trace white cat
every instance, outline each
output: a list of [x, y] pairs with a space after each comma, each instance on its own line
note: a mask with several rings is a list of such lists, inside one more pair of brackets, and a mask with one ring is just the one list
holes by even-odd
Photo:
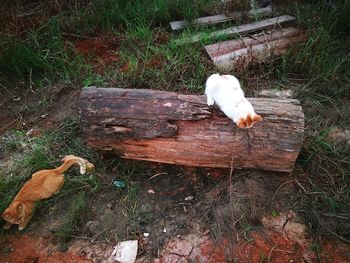
[[253, 126], [253, 124], [262, 120], [261, 116], [256, 114], [253, 108], [251, 103], [244, 97], [244, 93], [237, 78], [231, 75], [225, 75], [213, 74], [207, 79], [205, 93], [207, 97], [207, 102], [208, 106], [214, 105], [215, 102], [225, 114], [228, 117], [233, 120], [239, 128], [249, 128]]

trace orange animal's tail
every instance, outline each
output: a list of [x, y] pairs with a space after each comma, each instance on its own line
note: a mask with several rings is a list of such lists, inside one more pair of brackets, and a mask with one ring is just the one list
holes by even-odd
[[86, 160], [82, 158], [72, 155], [67, 155], [63, 159], [62, 158], [63, 164], [55, 169], [54, 170], [61, 174], [62, 174], [72, 166], [72, 165], [77, 164], [80, 166], [80, 172], [81, 174], [85, 174], [86, 170], [90, 170], [95, 167], [93, 165], [93, 164]]

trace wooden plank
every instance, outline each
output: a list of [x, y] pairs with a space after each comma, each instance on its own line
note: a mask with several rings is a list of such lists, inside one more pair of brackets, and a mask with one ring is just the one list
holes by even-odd
[[288, 37], [292, 37], [300, 34], [300, 29], [293, 27], [289, 27], [287, 28], [277, 29], [271, 32], [264, 32], [250, 36], [238, 39], [226, 41], [205, 46], [205, 48], [212, 61], [215, 61], [218, 56], [224, 55], [235, 51], [242, 48], [249, 47], [253, 45], [265, 43], [281, 38]]
[[[229, 168], [231, 164], [232, 153], [234, 158], [233, 164], [235, 168], [251, 168], [278, 171], [291, 171], [302, 145], [304, 130], [304, 115], [298, 101], [293, 99], [249, 98], [257, 113], [265, 119], [250, 129], [240, 129], [216, 107], [208, 107], [206, 103], [206, 97], [202, 95], [188, 95], [164, 91], [90, 87], [82, 89], [80, 105], [80, 124], [82, 136], [90, 147], [103, 151], [117, 154], [123, 158], [199, 167], [214, 167]], [[235, 144], [235, 153], [231, 152]]]
[[[215, 31], [209, 34], [205, 34], [206, 38], [209, 39], [225, 35], [226, 36], [230, 36], [239, 34], [240, 35], [267, 29], [272, 29], [280, 27], [280, 26], [293, 23], [295, 21], [295, 17], [288, 15], [283, 15], [276, 17], [267, 19], [252, 23], [228, 28], [223, 30]], [[179, 39], [174, 42], [178, 45], [193, 43], [200, 41], [204, 36], [204, 34], [200, 33], [193, 36]]]
[[189, 22], [185, 20], [175, 21], [170, 22], [170, 25], [173, 31], [182, 29], [188, 25], [191, 24], [198, 26], [202, 26], [213, 25], [221, 23], [235, 20], [239, 20], [246, 17], [251, 18], [253, 18], [257, 16], [261, 16], [262, 17], [270, 15], [272, 12], [272, 6], [268, 6], [264, 8], [250, 10], [245, 12], [234, 12], [227, 14], [216, 15], [214, 16], [203, 17], [195, 19], [191, 22]]
[[221, 70], [230, 70], [236, 67], [242, 68], [249, 65], [265, 61], [274, 56], [279, 56], [285, 54], [291, 46], [306, 40], [306, 34], [296, 29], [290, 28], [282, 32], [281, 30], [255, 38], [245, 38], [232, 42], [232, 47], [230, 48], [226, 45], [224, 45], [224, 49], [215, 51], [214, 49], [209, 49], [211, 58], [215, 65]]

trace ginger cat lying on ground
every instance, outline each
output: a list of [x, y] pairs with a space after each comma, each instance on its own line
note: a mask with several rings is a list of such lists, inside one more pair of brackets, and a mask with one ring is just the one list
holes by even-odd
[[6, 222], [4, 226], [5, 229], [9, 229], [13, 224], [19, 224], [19, 230], [23, 230], [29, 222], [33, 214], [33, 209], [37, 201], [48, 198], [60, 191], [64, 184], [64, 175], [63, 173], [73, 165], [77, 163], [80, 167], [80, 173], [85, 174], [86, 170], [90, 170], [94, 168], [93, 164], [82, 158], [71, 155], [67, 155], [62, 160], [63, 164], [56, 169], [44, 170], [39, 171], [33, 174], [31, 179], [23, 186], [7, 209], [3, 212], [2, 217]]

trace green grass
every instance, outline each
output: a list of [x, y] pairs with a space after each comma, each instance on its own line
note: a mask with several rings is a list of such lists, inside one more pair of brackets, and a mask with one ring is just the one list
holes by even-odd
[[275, 68], [280, 78], [287, 79], [292, 74], [302, 76], [308, 80], [306, 92], [325, 95], [334, 98], [341, 98], [350, 94], [350, 87], [349, 83], [350, 75], [350, 50], [349, 46], [350, 40], [347, 36], [342, 33], [341, 28], [348, 30], [343, 25], [346, 19], [349, 24], [350, 18], [346, 16], [350, 10], [350, 6], [348, 1], [337, 1], [337, 9], [333, 10], [326, 6], [321, 4], [306, 4], [296, 8], [296, 12], [299, 24], [308, 32], [308, 39], [300, 52], [294, 52], [285, 57], [281, 64]]
[[[225, 26], [202, 28], [202, 29], [190, 27], [178, 36], [171, 36], [167, 31], [170, 21], [184, 18], [190, 20], [204, 14], [204, 7], [210, 6], [211, 1], [206, 0], [190, 1], [179, 0], [175, 1], [159, 0], [140, 0], [132, 2], [115, 0], [105, 0], [103, 1], [94, 1], [82, 8], [68, 10], [55, 16], [49, 17], [43, 25], [27, 34], [25, 38], [16, 36], [4, 38], [0, 47], [1, 52], [0, 59], [0, 78], [8, 82], [17, 79], [34, 82], [34, 88], [46, 86], [47, 83], [63, 82], [81, 86], [115, 84], [130, 87], [154, 87], [159, 89], [180, 90], [194, 92], [199, 92], [203, 89], [202, 84], [206, 77], [213, 68], [209, 67], [208, 58], [202, 58], [202, 45], [218, 40], [223, 40], [227, 37], [220, 37], [209, 41], [205, 37], [208, 33]], [[102, 75], [95, 72], [91, 61], [86, 61], [76, 51], [72, 42], [66, 41], [62, 33], [72, 32], [78, 35], [94, 35], [102, 30], [102, 34], [119, 37], [126, 36], [126, 41], [122, 42], [120, 50], [118, 54], [121, 58], [117, 64], [119, 70], [112, 69], [108, 70]], [[200, 31], [204, 33], [202, 42], [195, 45], [188, 45], [181, 47], [175, 45], [174, 40], [186, 36], [192, 35]], [[161, 33], [169, 38], [169, 43], [158, 44], [155, 37]], [[151, 65], [156, 60], [161, 60], [161, 65], [155, 68]], [[127, 64], [130, 70], [122, 71], [122, 67]]]
[[79, 74], [88, 70], [81, 56], [77, 55], [70, 45], [65, 44], [61, 34], [60, 26], [57, 19], [51, 18], [49, 22], [43, 27], [33, 32], [25, 39], [11, 38], [7, 38], [3, 40], [0, 46], [1, 53], [0, 58], [0, 74], [1, 78], [11, 81], [15, 78], [32, 81], [36, 84], [43, 79], [52, 80], [69, 83], [79, 81]]
[[[207, 76], [216, 71], [203, 50], [204, 45], [228, 39], [225, 35], [211, 40], [207, 37], [210, 32], [230, 25], [199, 28], [189, 26], [181, 33], [170, 33], [169, 21], [184, 19], [191, 20], [206, 13], [210, 0], [193, 1], [179, 0], [138, 0], [134, 1], [108, 0], [99, 1], [95, 0], [86, 5], [75, 7], [62, 5], [63, 12], [44, 19], [42, 25], [19, 36], [6, 36], [0, 40], [0, 84], [11, 87], [23, 82], [33, 84], [34, 88], [51, 88], [48, 84], [67, 83], [73, 88], [92, 85], [131, 88], [147, 88], [185, 92], [202, 93]], [[350, 152], [348, 145], [339, 145], [330, 139], [333, 128], [350, 129], [350, 107], [347, 100], [350, 95], [350, 55], [349, 22], [350, 1], [336, 1], [336, 9], [324, 5], [323, 0], [292, 6], [288, 11], [296, 16], [301, 27], [307, 31], [308, 39], [299, 52], [291, 52], [273, 63], [251, 68], [240, 75], [244, 83], [253, 72], [268, 74], [278, 87], [293, 87], [301, 102], [306, 116], [306, 124], [304, 144], [293, 176], [302, 182], [306, 193], [301, 191], [296, 208], [312, 225], [312, 231], [325, 229], [346, 236], [346, 224], [338, 218], [349, 214], [350, 192], [349, 188]], [[74, 193], [79, 193], [77, 201], [68, 209], [69, 220], [57, 234], [64, 240], [68, 239], [80, 224], [79, 213], [87, 207], [89, 198], [100, 189], [102, 179], [101, 173], [110, 170], [110, 165], [116, 165], [118, 173], [115, 178], [126, 180], [127, 185], [123, 202], [129, 205], [130, 223], [152, 220], [151, 215], [139, 214], [137, 197], [141, 186], [131, 178], [140, 168], [118, 161], [112, 164], [103, 163], [96, 153], [86, 148], [79, 137], [76, 120], [69, 120], [58, 128], [39, 137], [29, 138], [22, 132], [16, 132], [1, 143], [0, 153], [13, 156], [14, 165], [6, 168], [0, 167], [0, 213], [4, 210], [22, 185], [34, 171], [57, 166], [62, 155], [75, 154], [84, 157], [96, 163], [97, 171], [91, 176], [81, 176], [73, 171], [68, 173], [65, 185], [60, 194], [42, 203], [38, 210], [44, 214], [52, 204], [69, 200]], [[94, 65], [76, 52], [73, 43], [89, 36], [107, 36], [121, 38], [117, 52], [119, 59], [102, 73], [97, 73]], [[192, 36], [199, 32], [204, 33], [201, 42], [178, 47], [174, 42], [180, 38]], [[328, 217], [324, 214], [334, 214], [333, 225], [327, 224]], [[62, 34], [68, 33], [79, 36], [71, 41]]]
[[[350, 188], [349, 184], [350, 168], [350, 145], [345, 143], [339, 144], [332, 137], [334, 129], [348, 129], [349, 125], [348, 116], [350, 112], [347, 100], [350, 93], [350, 51], [349, 47], [350, 41], [346, 34], [350, 20], [348, 13], [350, 7], [348, 1], [335, 1], [337, 6], [336, 10], [326, 6], [321, 3], [300, 5], [296, 7], [295, 12], [299, 22], [308, 33], [308, 40], [299, 52], [292, 52], [280, 60], [280, 63], [276, 65], [274, 71], [278, 79], [286, 86], [296, 86], [295, 90], [302, 104], [306, 119], [306, 123], [303, 148], [298, 159], [298, 167], [303, 170], [295, 172], [296, 179], [301, 181], [305, 191], [300, 193], [300, 199], [296, 208], [302, 213], [306, 221], [310, 223], [313, 233], [337, 233], [349, 239], [349, 230], [343, 218], [349, 216]], [[302, 80], [302, 84], [294, 85], [294, 79]], [[308, 180], [304, 181], [306, 175]]]
[[204, 13], [201, 10], [211, 1], [205, 0], [190, 1], [182, 0], [171, 1], [163, 0], [137, 0], [132, 2], [128, 1], [114, 0], [104, 0], [102, 1], [93, 1], [92, 6], [88, 11], [90, 13], [91, 17], [87, 19], [87, 23], [92, 26], [94, 26], [99, 30], [101, 29], [106, 30], [115, 29], [119, 27], [130, 27], [130, 25], [134, 26], [140, 24], [149, 24], [153, 26], [168, 26], [168, 22], [174, 20], [184, 18], [190, 20]]
[[86, 194], [82, 191], [75, 195], [74, 202], [71, 202], [71, 203], [66, 214], [66, 220], [65, 224], [61, 226], [59, 230], [55, 233], [55, 236], [60, 239], [59, 240], [63, 242], [67, 242], [71, 237], [77, 230], [77, 229], [81, 223], [82, 218], [85, 213], [86, 215], [87, 205], [87, 199]]

